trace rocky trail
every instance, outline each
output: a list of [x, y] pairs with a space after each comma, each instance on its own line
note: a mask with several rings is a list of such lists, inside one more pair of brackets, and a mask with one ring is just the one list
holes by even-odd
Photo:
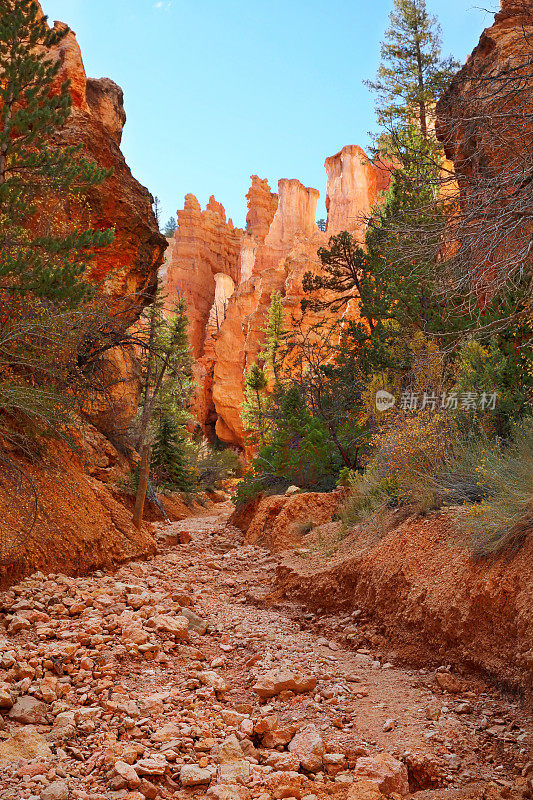
[[112, 574], [100, 572], [82, 578], [36, 574], [1, 595], [0, 676], [0, 796], [4, 800], [130, 800], [209, 797], [215, 800], [279, 800], [283, 798], [373, 800], [405, 797], [466, 800], [533, 797], [533, 725], [528, 709], [515, 698], [502, 695], [476, 677], [452, 674], [444, 663], [439, 669], [413, 669], [397, 664], [385, 648], [355, 646], [353, 633], [366, 624], [357, 608], [350, 615], [321, 617], [280, 599], [275, 586], [277, 558], [264, 549], [243, 544], [242, 533], [226, 524], [232, 506], [220, 503], [204, 515], [159, 527], [159, 553], [148, 561], [131, 562]]

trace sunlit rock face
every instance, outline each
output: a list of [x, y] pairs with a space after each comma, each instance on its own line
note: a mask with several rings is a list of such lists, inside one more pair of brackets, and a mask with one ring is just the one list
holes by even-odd
[[[122, 133], [126, 119], [121, 88], [108, 78], [94, 79], [87, 78], [80, 49], [74, 34], [71, 30], [59, 44], [45, 55], [61, 64], [56, 83], [57, 90], [67, 80], [72, 100], [72, 111], [64, 126], [53, 137], [56, 145], [81, 145], [83, 155], [113, 172], [103, 185], [89, 188], [87, 199], [92, 226], [99, 229], [114, 228], [115, 234], [111, 245], [97, 252], [92, 263], [91, 278], [100, 285], [103, 293], [108, 299], [113, 314], [126, 328], [137, 321], [143, 308], [153, 296], [167, 243], [161, 234], [152, 208], [153, 198], [149, 191], [134, 178], [120, 149]], [[106, 433], [126, 429], [137, 408], [139, 395], [138, 367], [134, 353], [111, 352], [103, 370], [113, 374], [113, 385], [105, 397], [94, 394], [87, 406], [87, 415], [98, 428]], [[54, 22], [55, 29], [66, 29], [65, 23]], [[56, 214], [61, 215], [63, 209], [56, 209]]]
[[382, 191], [388, 187], [390, 180], [390, 174], [386, 168], [372, 162], [361, 148], [355, 145], [348, 145], [335, 155], [327, 158], [325, 162], [327, 177], [326, 207], [328, 212], [327, 231], [331, 236], [345, 229], [358, 234], [362, 243], [368, 218]]
[[[160, 233], [152, 208], [153, 196], [132, 175], [120, 150], [122, 131], [126, 120], [122, 90], [109, 78], [95, 79], [87, 78], [80, 49], [74, 33], [70, 32], [48, 56], [61, 62], [57, 82], [58, 88], [66, 79], [71, 83], [69, 89], [72, 99], [72, 112], [64, 127], [56, 134], [56, 141], [62, 145], [81, 144], [84, 154], [102, 166], [113, 170], [111, 177], [102, 185], [90, 188], [88, 197], [92, 223], [97, 228], [115, 228], [114, 243], [97, 254], [93, 268], [93, 279], [104, 282], [106, 292], [126, 309], [129, 321], [135, 321], [154, 290], [167, 242]], [[55, 22], [55, 29], [65, 28], [64, 23]]]
[[240, 245], [243, 231], [234, 227], [231, 220], [227, 221], [223, 206], [212, 197], [204, 211], [194, 195], [187, 194], [183, 209], [177, 212], [178, 227], [173, 240], [170, 258], [166, 266], [166, 288], [168, 309], [179, 296], [187, 302], [190, 340], [194, 357], [199, 358], [203, 353], [207, 322], [215, 299], [216, 282], [215, 275], [220, 274], [228, 275], [234, 283], [238, 282], [240, 273]]
[[170, 245], [165, 271], [169, 305], [179, 294], [187, 299], [197, 385], [194, 412], [199, 423], [207, 435], [240, 448], [246, 448], [241, 409], [244, 401], [244, 377], [262, 349], [266, 316], [273, 291], [281, 291], [288, 326], [300, 316], [300, 302], [303, 297], [302, 282], [305, 272], [321, 270], [317, 249], [327, 244], [330, 235], [345, 229], [363, 237], [367, 218], [389, 184], [389, 172], [373, 164], [359, 147], [349, 146], [326, 161], [328, 184], [327, 204], [328, 212], [327, 234], [320, 231], [316, 224], [318, 192], [295, 179], [280, 179], [277, 193], [272, 192], [267, 181], [254, 175], [247, 195], [248, 209], [245, 231], [235, 229], [230, 222], [226, 223], [224, 209], [212, 199], [203, 212], [195, 196], [186, 195], [184, 209], [178, 212], [178, 228]]
[[257, 274], [274, 267], [289, 251], [298, 237], [309, 237], [316, 228], [316, 212], [319, 192], [315, 189], [305, 187], [296, 179], [281, 179], [278, 184], [278, 192], [279, 200], [277, 209], [267, 234], [262, 245], [258, 250], [253, 272]]

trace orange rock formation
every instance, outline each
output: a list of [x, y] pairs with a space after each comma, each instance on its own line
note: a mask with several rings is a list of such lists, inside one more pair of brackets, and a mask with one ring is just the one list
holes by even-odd
[[212, 197], [204, 212], [194, 196], [186, 195], [184, 209], [178, 212], [178, 226], [164, 270], [169, 307], [179, 294], [188, 301], [191, 343], [196, 361], [195, 372], [198, 387], [194, 410], [198, 420], [207, 435], [241, 448], [245, 445], [241, 413], [244, 377], [261, 348], [265, 318], [273, 291], [280, 290], [289, 325], [292, 315], [299, 315], [303, 274], [321, 267], [316, 250], [327, 243], [329, 235], [347, 229], [363, 237], [367, 218], [388, 183], [388, 173], [371, 162], [360, 147], [348, 146], [326, 160], [327, 184], [328, 234], [321, 232], [315, 222], [319, 192], [295, 179], [280, 179], [277, 194], [271, 192], [268, 182], [254, 175], [247, 197], [248, 207], [245, 232], [234, 228], [231, 222], [226, 222], [224, 209]]
[[[124, 328], [136, 322], [143, 308], [150, 300], [157, 285], [157, 277], [168, 241], [160, 234], [152, 207], [153, 198], [149, 191], [134, 178], [120, 149], [122, 132], [126, 119], [121, 88], [110, 79], [87, 79], [81, 53], [74, 33], [70, 31], [49, 56], [61, 63], [56, 85], [69, 81], [72, 100], [72, 112], [65, 125], [54, 137], [58, 146], [81, 144], [83, 154], [100, 166], [112, 169], [112, 174], [103, 185], [91, 187], [87, 195], [93, 227], [100, 229], [114, 228], [115, 234], [112, 244], [98, 253], [93, 263], [92, 276], [95, 281], [102, 282], [105, 295], [110, 298], [115, 312], [121, 311]], [[107, 354], [105, 368], [114, 383], [105, 396], [92, 397], [87, 407], [87, 416], [99, 429], [108, 434], [124, 432], [136, 411], [139, 400], [138, 364], [134, 352], [115, 351]], [[55, 29], [65, 29], [64, 23], [54, 22]]]
[[234, 228], [231, 221], [226, 221], [225, 209], [211, 197], [206, 210], [202, 211], [199, 202], [193, 194], [187, 194], [184, 208], [177, 212], [178, 227], [172, 243], [172, 248], [167, 265], [166, 281], [167, 307], [171, 308], [177, 297], [183, 297], [187, 303], [189, 316], [191, 346], [196, 359], [203, 354], [207, 323], [215, 299], [216, 275], [220, 273], [227, 275], [236, 283], [239, 278], [239, 261], [242, 230]]
[[[126, 427], [137, 409], [139, 392], [138, 367], [134, 352], [110, 352], [104, 368], [112, 375], [114, 384], [105, 398], [101, 395], [90, 398], [87, 414], [96, 427], [83, 422], [72, 434], [79, 445], [75, 454], [64, 444], [52, 443], [47, 445], [45, 470], [39, 463], [26, 463], [23, 457], [3, 446], [13, 463], [13, 474], [29, 476], [39, 494], [38, 512], [34, 527], [26, 538], [20, 539], [19, 556], [10, 573], [0, 569], [0, 582], [37, 570], [79, 572], [152, 552], [155, 544], [148, 528], [137, 531], [131, 523], [131, 513], [122, 503], [122, 497], [112, 486], [119, 480], [124, 480], [129, 467], [125, 459], [101, 433]], [[124, 326], [135, 322], [155, 289], [167, 241], [161, 236], [152, 208], [153, 197], [132, 175], [119, 148], [125, 119], [122, 89], [109, 79], [88, 80], [75, 34], [70, 31], [56, 49], [46, 55], [61, 64], [57, 82], [70, 81], [72, 112], [63, 128], [54, 133], [54, 143], [60, 145], [81, 144], [84, 156], [114, 171], [104, 185], [92, 187], [87, 195], [93, 226], [102, 229], [115, 228], [115, 239], [111, 246], [98, 253], [93, 264], [93, 277], [103, 283], [103, 290], [115, 311], [123, 311]], [[18, 503], [19, 494], [29, 489], [5, 478], [0, 493], [0, 533], [4, 542], [29, 528], [26, 520], [19, 521], [16, 510], [27, 502]], [[64, 24], [56, 22], [55, 27], [61, 29]]]
[[[104, 167], [113, 169], [113, 173], [103, 186], [92, 187], [88, 197], [94, 227], [104, 229], [115, 227], [115, 237], [112, 245], [98, 254], [93, 271], [96, 280], [106, 279], [106, 289], [112, 297], [126, 305], [130, 322], [136, 320], [148, 297], [154, 290], [167, 242], [160, 233], [152, 208], [153, 196], [132, 175], [120, 150], [122, 132], [126, 119], [121, 88], [109, 79], [87, 79], [80, 49], [73, 32], [69, 32], [51, 55], [62, 63], [57, 82], [69, 81], [73, 107], [66, 125], [57, 133], [56, 140], [59, 145], [81, 144], [85, 155]], [[64, 24], [56, 21], [55, 28], [65, 28]]]
[[380, 191], [387, 188], [389, 184], [389, 173], [385, 167], [372, 162], [361, 148], [354, 145], [344, 147], [339, 153], [326, 159], [325, 166], [328, 178], [326, 202], [326, 207], [328, 212], [327, 227], [328, 234], [333, 235], [345, 229], [358, 233], [363, 242], [366, 223]]

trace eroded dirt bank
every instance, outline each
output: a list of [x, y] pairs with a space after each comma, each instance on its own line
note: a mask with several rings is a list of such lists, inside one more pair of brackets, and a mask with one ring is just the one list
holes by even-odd
[[[31, 461], [14, 452], [0, 463], [0, 588], [7, 588], [16, 581], [39, 570], [59, 572], [69, 575], [82, 575], [99, 568], [107, 569], [135, 558], [150, 557], [156, 550], [151, 522], [162, 521], [161, 510], [147, 500], [142, 528], [138, 531], [132, 524], [135, 497], [126, 488], [131, 476], [131, 465], [97, 429], [85, 423], [80, 430], [75, 432], [78, 447], [76, 452], [62, 442], [49, 442], [42, 461]], [[204, 513], [203, 506], [213, 506], [212, 498], [221, 493], [198, 494], [187, 505], [178, 493], [159, 497], [169, 519], [173, 521]]]
[[[365, 632], [359, 613], [325, 618], [293, 603], [278, 603], [273, 596], [276, 560], [266, 549], [242, 543], [242, 533], [225, 525], [230, 507], [218, 506], [215, 513], [160, 528], [160, 552], [153, 559], [122, 566], [118, 572], [81, 578], [37, 574], [2, 595], [0, 650], [0, 797], [4, 800], [128, 800], [211, 797], [215, 800], [279, 800], [286, 798], [369, 800], [403, 797], [484, 800], [530, 798], [532, 726], [525, 709], [479, 681], [441, 670], [400, 668], [381, 644], [354, 648], [339, 634]], [[324, 636], [324, 623], [337, 629], [337, 636]], [[169, 547], [167, 543], [190, 537], [190, 544]]]
[[407, 521], [378, 541], [369, 545], [358, 541], [362, 534], [357, 533], [340, 542], [333, 552], [327, 553], [318, 548], [302, 555], [287, 552], [278, 569], [278, 584], [286, 597], [299, 598], [312, 610], [333, 611], [358, 609], [377, 623], [377, 630], [413, 661], [440, 658], [446, 662], [478, 669], [503, 685], [520, 690], [531, 699], [533, 692], [533, 536], [529, 538], [517, 554], [499, 559], [475, 561], [445, 516], [433, 516], [425, 520]]
[[128, 559], [153, 554], [155, 549], [150, 527], [146, 524], [139, 532], [132, 524], [130, 510], [125, 507], [115, 488], [118, 481], [125, 478], [129, 468], [126, 461], [102, 434], [87, 424], [80, 436], [78, 453], [74, 453], [65, 443], [49, 443], [43, 463], [26, 460], [16, 453], [10, 453], [10, 463], [2, 462], [0, 481], [0, 544], [4, 565], [0, 567], [0, 586], [4, 588], [24, 576], [41, 569], [69, 574], [83, 574], [95, 568], [108, 566]]

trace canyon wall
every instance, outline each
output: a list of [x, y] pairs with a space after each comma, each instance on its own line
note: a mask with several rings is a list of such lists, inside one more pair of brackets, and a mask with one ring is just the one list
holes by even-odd
[[351, 145], [326, 160], [328, 221], [326, 234], [315, 223], [319, 192], [295, 179], [280, 179], [277, 193], [272, 192], [267, 180], [253, 175], [247, 196], [248, 208], [245, 231], [236, 228], [226, 218], [224, 208], [212, 198], [203, 212], [194, 195], [186, 195], [184, 208], [177, 212], [178, 223], [161, 276], [166, 285], [168, 309], [179, 295], [187, 300], [197, 389], [194, 407], [195, 416], [207, 436], [243, 449], [245, 438], [240, 409], [244, 400], [244, 376], [261, 349], [266, 316], [273, 291], [281, 291], [288, 326], [300, 313], [300, 301], [303, 297], [302, 280], [305, 272], [321, 269], [316, 250], [326, 245], [330, 235], [349, 229], [363, 242], [367, 218], [389, 183], [389, 173], [369, 159], [361, 148]]
[[[108, 354], [104, 367], [112, 382], [105, 396], [97, 394], [88, 399], [85, 418], [71, 433], [77, 445], [75, 452], [62, 443], [46, 442], [41, 455], [44, 463], [27, 460], [7, 442], [2, 442], [2, 452], [10, 461], [3, 466], [0, 490], [0, 540], [5, 548], [11, 543], [17, 544], [17, 558], [14, 564], [0, 563], [0, 582], [4, 584], [36, 569], [77, 573], [117, 562], [129, 557], [140, 557], [154, 551], [154, 542], [149, 526], [137, 531], [131, 523], [131, 512], [122, 504], [123, 496], [116, 486], [127, 478], [130, 465], [103, 434], [125, 429], [137, 410], [140, 387], [136, 354], [115, 349]], [[121, 137], [126, 118], [122, 90], [111, 79], [87, 79], [80, 50], [74, 32], [69, 32], [59, 45], [44, 55], [61, 63], [56, 88], [68, 80], [73, 109], [64, 126], [54, 134], [53, 143], [58, 146], [81, 145], [82, 155], [113, 172], [104, 185], [90, 187], [87, 204], [93, 226], [98, 229], [115, 228], [115, 238], [110, 246], [96, 253], [92, 265], [92, 279], [99, 284], [112, 312], [125, 328], [136, 322], [155, 289], [167, 242], [160, 233], [152, 207], [153, 199], [149, 191], [134, 178], [120, 150]], [[22, 513], [33, 501], [32, 484], [38, 495], [33, 528]], [[73, 225], [66, 208], [57, 208], [55, 212]], [[65, 29], [63, 23], [55, 22], [55, 29]]]
[[477, 46], [453, 79], [437, 105], [436, 131], [453, 166], [459, 189], [460, 211], [449, 234], [452, 249], [459, 252], [457, 273], [474, 289], [482, 307], [493, 299], [513, 278], [520, 279], [532, 266], [531, 250], [532, 230], [530, 209], [533, 204], [533, 128], [531, 121], [533, 110], [533, 73], [531, 67], [533, 52], [533, 5], [530, 0], [502, 0], [500, 12], [495, 16], [493, 25], [484, 30]]
[[[153, 198], [149, 191], [134, 178], [120, 149], [123, 128], [126, 120], [122, 89], [108, 78], [94, 79], [87, 78], [80, 49], [74, 33], [70, 31], [53, 52], [48, 56], [61, 62], [57, 85], [69, 80], [72, 103], [72, 112], [64, 127], [57, 132], [54, 143], [61, 145], [81, 144], [83, 154], [96, 162], [99, 166], [112, 169], [112, 174], [103, 185], [90, 187], [88, 199], [93, 227], [100, 229], [115, 228], [114, 242], [98, 253], [93, 266], [93, 279], [104, 282], [105, 290], [116, 303], [124, 307], [128, 319], [132, 322], [136, 320], [157, 283], [157, 276], [167, 244], [160, 232], [152, 208]], [[65, 28], [64, 23], [54, 22], [55, 29]]]
[[[99, 165], [113, 171], [102, 185], [90, 187], [87, 197], [92, 225], [97, 229], [114, 228], [115, 234], [111, 245], [98, 251], [92, 263], [91, 278], [101, 285], [104, 296], [108, 298], [114, 316], [125, 329], [136, 321], [155, 290], [167, 242], [161, 234], [152, 208], [153, 198], [149, 191], [134, 178], [119, 147], [126, 118], [121, 88], [108, 78], [95, 79], [87, 78], [80, 49], [73, 32], [69, 31], [66, 36], [48, 56], [61, 63], [56, 85], [69, 81], [72, 101], [72, 111], [65, 125], [55, 134], [54, 143], [59, 146], [81, 145], [82, 154]], [[116, 349], [107, 355], [103, 367], [109, 380], [109, 387], [104, 396], [98, 393], [87, 400], [86, 415], [97, 428], [110, 435], [119, 435], [125, 431], [138, 408], [140, 389], [137, 359], [134, 352]], [[65, 29], [64, 23], [54, 22], [55, 29]]]

